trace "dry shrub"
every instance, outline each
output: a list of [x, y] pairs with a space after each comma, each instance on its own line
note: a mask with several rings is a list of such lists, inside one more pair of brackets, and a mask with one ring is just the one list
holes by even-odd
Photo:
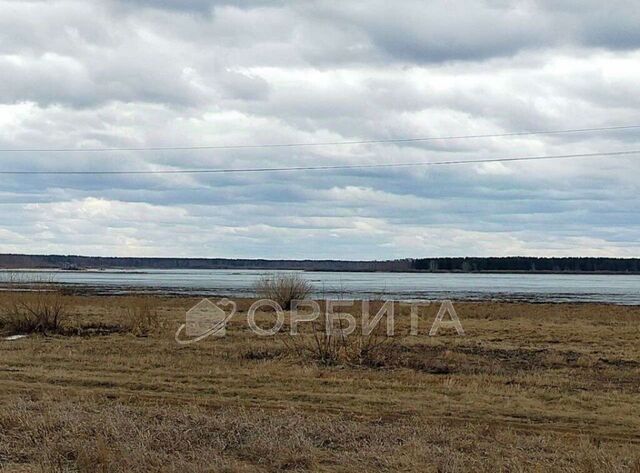
[[293, 300], [305, 300], [313, 291], [313, 285], [297, 274], [274, 274], [261, 277], [254, 285], [254, 289], [259, 298], [272, 300], [278, 303], [282, 309], [287, 310], [291, 309]]
[[156, 305], [150, 297], [138, 298], [133, 300], [127, 308], [125, 314], [126, 318], [124, 328], [130, 333], [137, 337], [146, 337], [158, 329], [160, 325], [159, 320], [159, 316]]
[[0, 328], [14, 334], [22, 334], [39, 333], [44, 334], [62, 332], [63, 322], [68, 313], [67, 300], [54, 283], [47, 280], [20, 278], [10, 274], [4, 284], [11, 290], [5, 296], [0, 307]]
[[396, 367], [400, 365], [399, 356], [403, 349], [401, 342], [408, 334], [387, 335], [385, 324], [379, 324], [367, 334], [361, 329], [362, 325], [356, 319], [356, 330], [350, 334], [345, 333], [346, 326], [343, 319], [338, 319], [338, 327], [331, 326], [328, 314], [323, 313], [319, 318], [310, 323], [311, 329], [311, 335], [303, 334], [297, 335], [286, 334], [282, 339], [287, 349], [291, 353], [324, 365], [341, 365], [360, 366], [376, 368], [387, 367]]
[[385, 324], [378, 324], [373, 331], [369, 334], [358, 332], [344, 338], [345, 352], [347, 363], [354, 365], [376, 368], [391, 368], [400, 366], [400, 355], [403, 350], [401, 342], [408, 334], [387, 335]]

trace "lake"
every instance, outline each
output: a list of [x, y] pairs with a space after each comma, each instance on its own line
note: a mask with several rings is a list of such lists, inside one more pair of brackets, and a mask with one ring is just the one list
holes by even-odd
[[[315, 297], [344, 298], [362, 299], [367, 298], [389, 298], [405, 300], [505, 300], [551, 302], [604, 302], [629, 305], [640, 305], [640, 275], [550, 274], [527, 274], [403, 273], [309, 272], [295, 271], [311, 282], [316, 290]], [[145, 270], [57, 271], [26, 271], [35, 278], [52, 279], [56, 282], [74, 285], [104, 294], [117, 294], [140, 291], [157, 293], [228, 296], [254, 296], [252, 286], [259, 277], [279, 271], [249, 270]]]

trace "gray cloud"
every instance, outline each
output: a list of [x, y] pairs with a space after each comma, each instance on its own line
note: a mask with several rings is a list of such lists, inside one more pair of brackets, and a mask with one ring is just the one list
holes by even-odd
[[[307, 142], [451, 135], [640, 124], [637, 85], [640, 81], [640, 18], [632, 2], [448, 2], [363, 2], [191, 2], [107, 1], [90, 3], [65, 0], [50, 2], [0, 2], [0, 148], [68, 148], [170, 146]], [[3, 251], [197, 256], [383, 258], [451, 254], [593, 254], [636, 255], [640, 249], [638, 158], [632, 157], [527, 163], [274, 174], [106, 176], [0, 176], [0, 247]], [[235, 150], [90, 153], [1, 153], [0, 162], [5, 170], [144, 170], [438, 161], [573, 153], [634, 148], [640, 138], [640, 129], [612, 132], [377, 145]]]

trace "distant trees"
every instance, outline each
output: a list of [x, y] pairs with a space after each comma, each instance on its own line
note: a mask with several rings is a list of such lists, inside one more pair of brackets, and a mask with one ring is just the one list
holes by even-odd
[[369, 261], [323, 260], [276, 260], [254, 259], [192, 258], [148, 258], [114, 257], [92, 257], [69, 255], [34, 255], [0, 254], [0, 268], [7, 269], [42, 268], [73, 269], [232, 269], [334, 271], [375, 271], [400, 272], [404, 271], [455, 272], [513, 271], [522, 272], [595, 272], [640, 273], [640, 258], [553, 257], [548, 258], [534, 257], [447, 257]]
[[233, 259], [215, 258], [169, 258], [103, 257], [92, 257], [72, 255], [36, 255], [0, 254], [0, 268], [7, 269], [25, 269], [38, 268], [73, 269], [77, 270], [86, 269], [245, 269], [290, 270], [343, 271], [402, 271], [411, 270], [413, 261], [409, 259], [380, 261], [308, 260]]
[[496, 271], [541, 272], [630, 272], [640, 272], [640, 259], [580, 257], [471, 257], [460, 258], [426, 258], [413, 260], [413, 269], [423, 271], [448, 271], [471, 272]]

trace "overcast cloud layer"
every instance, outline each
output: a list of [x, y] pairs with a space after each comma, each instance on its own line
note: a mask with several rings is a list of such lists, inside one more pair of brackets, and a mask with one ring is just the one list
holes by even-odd
[[[51, 148], [156, 147], [333, 141], [460, 135], [640, 124], [640, 9], [635, 1], [413, 1], [231, 2], [198, 0], [0, 1], [0, 149]], [[207, 175], [0, 176], [0, 252], [160, 256], [377, 259], [457, 255], [539, 255], [640, 256], [640, 155], [553, 161], [322, 172]], [[225, 150], [76, 153], [1, 152], [1, 170], [141, 170], [382, 163], [526, 156], [640, 149], [640, 129], [623, 131], [366, 145]]]

